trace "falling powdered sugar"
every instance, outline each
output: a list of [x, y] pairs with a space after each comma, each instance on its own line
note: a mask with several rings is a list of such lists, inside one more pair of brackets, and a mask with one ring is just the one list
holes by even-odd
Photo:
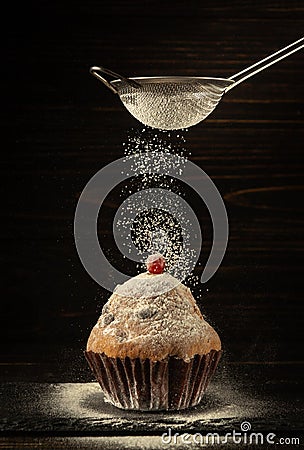
[[[128, 140], [125, 144], [125, 159], [129, 168], [125, 175], [132, 178], [131, 182], [122, 189], [122, 196], [129, 195], [117, 212], [115, 219], [115, 228], [120, 233], [123, 253], [125, 257], [138, 261], [137, 268], [141, 271], [143, 267], [143, 262], [150, 253], [161, 252], [166, 259], [166, 270], [173, 276], [182, 281], [191, 273], [196, 263], [201, 249], [200, 242], [200, 231], [196, 216], [184, 198], [184, 192], [179, 181], [183, 173], [184, 168], [187, 163], [187, 152], [184, 147], [185, 139], [181, 134], [158, 132], [148, 129], [144, 129], [140, 132], [136, 130], [128, 135]], [[163, 175], [170, 172], [170, 176]]]

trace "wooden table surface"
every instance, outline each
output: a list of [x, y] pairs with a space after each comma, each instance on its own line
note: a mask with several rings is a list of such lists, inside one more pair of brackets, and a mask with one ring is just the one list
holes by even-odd
[[[153, 130], [142, 131], [144, 127], [126, 111], [119, 99], [88, 73], [90, 65], [103, 65], [128, 76], [177, 75], [227, 77], [303, 36], [304, 6], [301, 1], [175, 1], [117, 1], [55, 2], [26, 2], [13, 12], [14, 22], [7, 30], [2, 83], [4, 100], [2, 111], [3, 137], [1, 176], [3, 182], [1, 252], [3, 293], [1, 297], [2, 340], [0, 381], [4, 395], [0, 426], [0, 448], [159, 448], [159, 435], [169, 424], [183, 431], [216, 430], [220, 433], [236, 428], [247, 418], [255, 430], [272, 431], [285, 436], [303, 436], [302, 405], [304, 360], [303, 355], [303, 216], [304, 55], [301, 51], [245, 82], [224, 96], [216, 110], [203, 122], [181, 133], [155, 131], [158, 137], [178, 145], [182, 133], [186, 156], [210, 176], [224, 199], [229, 218], [230, 234], [226, 255], [216, 275], [207, 284], [192, 288], [203, 312], [219, 333], [223, 343], [224, 357], [206, 399], [198, 409], [180, 416], [128, 415], [106, 405], [96, 387], [82, 354], [88, 334], [110, 293], [89, 278], [78, 257], [73, 238], [73, 219], [78, 198], [85, 185], [98, 170], [124, 155], [124, 144], [137, 135], [149, 140]], [[111, 222], [121, 201], [120, 191], [116, 188], [102, 207], [100, 236], [117, 267], [131, 275], [135, 273], [135, 266], [121, 258], [112, 238]], [[203, 204], [196, 197], [188, 198], [204, 230], [204, 245], [200, 260], [203, 266], [210, 251], [212, 227]], [[33, 409], [29, 412], [28, 401], [35, 398]]]

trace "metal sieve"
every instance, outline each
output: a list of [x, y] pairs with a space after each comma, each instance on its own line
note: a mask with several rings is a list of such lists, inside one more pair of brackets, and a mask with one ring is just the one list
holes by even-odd
[[[134, 117], [144, 124], [151, 127], [166, 130], [182, 129], [190, 127], [205, 119], [215, 108], [224, 94], [245, 80], [304, 47], [304, 37], [270, 55], [229, 78], [190, 77], [176, 76], [126, 78], [106, 68], [94, 66], [90, 68], [90, 73], [102, 82], [115, 93], [118, 94], [123, 104]], [[114, 81], [107, 81], [100, 73], [116, 77]]]

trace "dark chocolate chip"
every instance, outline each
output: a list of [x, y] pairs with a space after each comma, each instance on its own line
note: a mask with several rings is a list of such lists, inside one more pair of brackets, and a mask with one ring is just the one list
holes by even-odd
[[114, 315], [111, 313], [108, 313], [104, 314], [104, 315], [102, 319], [103, 325], [106, 326], [110, 324], [114, 319]]
[[124, 330], [117, 330], [116, 335], [119, 341], [121, 342], [127, 339], [128, 335], [127, 334]]
[[157, 313], [157, 309], [152, 307], [141, 308], [137, 313], [137, 316], [141, 319], [147, 319], [151, 318]]

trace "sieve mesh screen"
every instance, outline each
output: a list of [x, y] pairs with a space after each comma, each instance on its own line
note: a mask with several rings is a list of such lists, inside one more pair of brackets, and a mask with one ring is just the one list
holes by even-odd
[[190, 127], [205, 119], [213, 110], [217, 105], [225, 91], [227, 85], [231, 84], [231, 81], [222, 80], [194, 79], [188, 79], [183, 77], [183, 81], [162, 78], [151, 81], [148, 79], [137, 79], [141, 87], [135, 88], [123, 81], [114, 82], [121, 100], [130, 113], [141, 122], [146, 125], [156, 128], [166, 130], [171, 130]]

